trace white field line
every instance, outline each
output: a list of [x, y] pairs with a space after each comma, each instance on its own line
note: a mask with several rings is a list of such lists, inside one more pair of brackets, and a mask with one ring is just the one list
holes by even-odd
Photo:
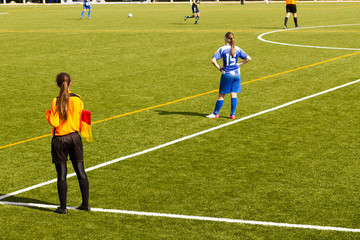
[[296, 29], [297, 28], [291, 29], [285, 29], [279, 30], [263, 33], [258, 36], [258, 39], [264, 42], [281, 45], [293, 46], [298, 47], [318, 48], [321, 49], [329, 49], [344, 50], [359, 51], [360, 49], [358, 48], [348, 48], [328, 47], [318, 46], [304, 45], [292, 44], [288, 43], [284, 43], [272, 41], [267, 40], [263, 39], [263, 36], [274, 33], [285, 31], [299, 30], [303, 29], [320, 28], [332, 27], [349, 26], [360, 25], [360, 24], [344, 24], [342, 25], [334, 25], [322, 26], [304, 27]]
[[[226, 123], [203, 131], [174, 140], [139, 152], [115, 159], [107, 162], [102, 163], [84, 170], [87, 172], [115, 163], [153, 151], [160, 149], [191, 138], [210, 132], [223, 128], [254, 117], [270, 112], [280, 109], [299, 102], [321, 95], [326, 93], [331, 92], [344, 87], [360, 82], [360, 79], [353, 81], [324, 91], [311, 95], [295, 100], [289, 102], [257, 113]], [[0, 196], [0, 200], [25, 192], [26, 192], [39, 187], [44, 186], [57, 181], [57, 179], [52, 179], [52, 180], [28, 187], [17, 191]], [[73, 173], [67, 175], [67, 179], [68, 178], [72, 177], [77, 175]]]
[[[341, 227], [323, 226], [312, 225], [296, 224], [282, 223], [259, 221], [236, 219], [221, 218], [201, 216], [182, 215], [176, 214], [157, 213], [151, 212], [146, 212], [134, 211], [111, 209], [95, 208], [91, 208], [91, 211], [96, 212], [112, 213], [133, 215], [155, 217], [162, 217], [178, 219], [196, 220], [203, 221], [210, 221], [219, 222], [234, 223], [255, 225], [270, 226], [292, 228], [310, 229], [317, 230], [333, 231], [350, 232], [360, 232], [360, 229], [345, 228]], [[57, 205], [53, 205], [32, 203], [10, 202], [4, 201], [0, 201], [0, 205], [1, 204], [30, 207], [45, 208], [57, 208]], [[75, 207], [69, 207], [67, 208], [75, 210]]]

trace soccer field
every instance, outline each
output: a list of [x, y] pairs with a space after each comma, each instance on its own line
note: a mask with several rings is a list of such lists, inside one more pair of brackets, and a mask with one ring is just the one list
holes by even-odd
[[[57, 6], [40, 5], [22, 6], [0, 6], [0, 50], [0, 239], [360, 239], [360, 127], [359, 113], [360, 83], [360, 3], [301, 3], [297, 5], [299, 29], [295, 29], [292, 17], [288, 21], [289, 30], [282, 30], [285, 14], [285, 3], [200, 4], [200, 25], [194, 25], [194, 19], [183, 20], [192, 11], [188, 4], [150, 4], [92, 5], [91, 19], [79, 20], [82, 9], [81, 5]], [[44, 116], [59, 91], [54, 79], [59, 72], [68, 72], [72, 77], [71, 91], [82, 97], [86, 110], [92, 111], [94, 143], [84, 143], [85, 164], [90, 184], [90, 205], [94, 211], [86, 212], [72, 209], [81, 203], [80, 189], [70, 161], [68, 164], [68, 216], [51, 212], [59, 205], [55, 168], [51, 161], [51, 128]], [[224, 44], [224, 33], [233, 31], [238, 46], [251, 56], [252, 61], [241, 67], [242, 92], [238, 96], [236, 121], [229, 119], [231, 97], [227, 95], [219, 119], [205, 119], [214, 109], [221, 74], [210, 63], [214, 52]]]

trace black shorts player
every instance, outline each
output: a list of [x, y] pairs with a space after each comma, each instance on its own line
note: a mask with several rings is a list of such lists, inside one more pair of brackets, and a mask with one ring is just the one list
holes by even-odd
[[185, 16], [184, 20], [185, 22], [187, 18], [195, 18], [195, 24], [198, 24], [198, 21], [200, 16], [200, 12], [198, 6], [199, 8], [200, 0], [192, 0], [192, 9], [193, 15], [189, 16]]
[[284, 29], [287, 29], [287, 22], [290, 15], [292, 13], [294, 18], [295, 28], [298, 28], [297, 19], [297, 11], [296, 0], [286, 0], [286, 15], [284, 25]]

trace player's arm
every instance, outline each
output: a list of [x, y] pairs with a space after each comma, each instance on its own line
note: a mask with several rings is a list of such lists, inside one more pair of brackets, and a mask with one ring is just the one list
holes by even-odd
[[248, 56], [246, 56], [246, 58], [241, 62], [236, 65], [240, 66], [243, 65], [249, 62], [250, 60], [251, 62], [251, 58], [248, 54]]
[[198, 3], [197, 5], [196, 0], [192, 0], [192, 3], [196, 5], [197, 7], [198, 5]]
[[216, 68], [220, 71], [221, 71], [221, 67], [219, 66], [215, 57], [213, 57], [211, 61]]
[[47, 110], [45, 114], [46, 120], [47, 118], [48, 123], [54, 127], [58, 127], [59, 125], [59, 115], [57, 111], [56, 110], [56, 100], [53, 100], [53, 101], [52, 105], [51, 110]]

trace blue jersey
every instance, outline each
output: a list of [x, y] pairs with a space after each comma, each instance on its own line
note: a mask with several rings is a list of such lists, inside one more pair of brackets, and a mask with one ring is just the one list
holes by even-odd
[[90, 2], [85, 0], [84, 1], [83, 5], [84, 7], [85, 8], [90, 9], [91, 7]]
[[221, 57], [223, 61], [223, 66], [222, 70], [226, 72], [235, 71], [239, 69], [239, 67], [237, 64], [239, 56], [241, 59], [245, 59], [248, 55], [241, 49], [239, 47], [235, 46], [235, 54], [233, 58], [230, 53], [231, 49], [231, 45], [228, 44], [224, 46], [219, 48], [212, 57], [216, 59], [217, 60], [219, 60]]

